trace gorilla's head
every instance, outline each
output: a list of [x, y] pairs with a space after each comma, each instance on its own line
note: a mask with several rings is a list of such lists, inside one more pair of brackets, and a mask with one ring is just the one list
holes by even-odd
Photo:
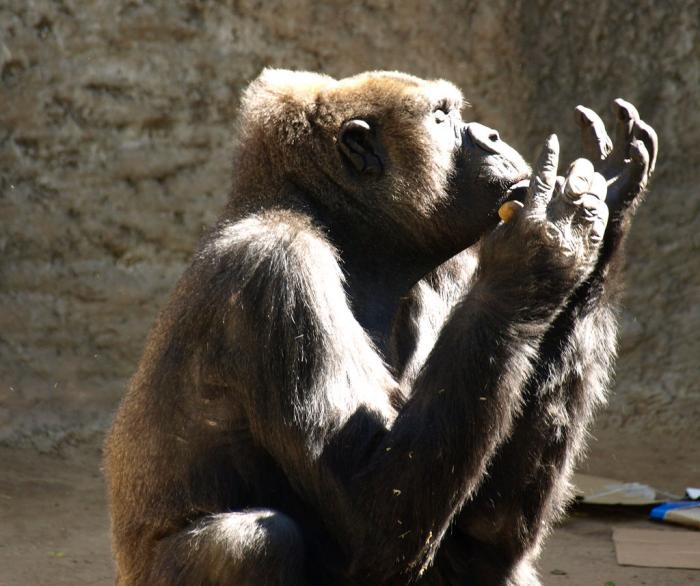
[[405, 254], [426, 259], [434, 266], [477, 241], [483, 233], [497, 224], [497, 211], [509, 188], [531, 172], [521, 156], [500, 138], [498, 132], [475, 122], [466, 123], [461, 119], [462, 95], [456, 87], [442, 80], [428, 81], [396, 72], [371, 72], [340, 80], [313, 73], [266, 69], [244, 94], [236, 172], [245, 186], [251, 184], [249, 171], [259, 176], [252, 183], [275, 182], [273, 191], [286, 198], [290, 189], [309, 198], [331, 226], [341, 226], [370, 247], [392, 247]]

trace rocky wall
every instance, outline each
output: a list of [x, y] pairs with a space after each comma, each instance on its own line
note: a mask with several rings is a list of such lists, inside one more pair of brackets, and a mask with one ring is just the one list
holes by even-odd
[[700, 172], [700, 38], [700, 1], [639, 2], [515, 1], [371, 1], [365, 2], [153, 0], [1, 0], [0, 5], [0, 441], [48, 446], [62, 439], [103, 429], [138, 359], [149, 326], [185, 264], [202, 230], [215, 219], [227, 196], [231, 131], [241, 89], [265, 66], [318, 70], [340, 77], [368, 69], [399, 69], [424, 77], [445, 77], [460, 86], [473, 106], [465, 115], [495, 128], [530, 159], [550, 130], [561, 134], [568, 158], [577, 155], [572, 110], [580, 102], [607, 113], [611, 99], [620, 95], [634, 102], [660, 135], [661, 153], [652, 195], [641, 211], [629, 243], [628, 290], [615, 396], [600, 421], [641, 431], [652, 428], [696, 433], [700, 416]]

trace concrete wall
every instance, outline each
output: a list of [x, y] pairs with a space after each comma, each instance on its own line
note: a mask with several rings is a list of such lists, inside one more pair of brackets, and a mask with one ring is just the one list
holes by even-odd
[[425, 77], [445, 77], [460, 86], [474, 106], [466, 115], [494, 127], [530, 159], [548, 132], [556, 129], [566, 146], [565, 156], [576, 157], [572, 109], [581, 102], [607, 114], [610, 100], [620, 95], [634, 102], [660, 135], [661, 153], [652, 195], [640, 212], [630, 241], [628, 291], [616, 392], [602, 424], [639, 429], [697, 430], [700, 415], [700, 200], [698, 187], [700, 159], [700, 4], [697, 0], [623, 3], [611, 1], [429, 1], [314, 2], [305, 0], [216, 2], [201, 0], [4, 0], [0, 5], [0, 441], [49, 445], [65, 437], [102, 429], [136, 363], [149, 325], [185, 264], [202, 229], [214, 220], [227, 195], [231, 126], [241, 89], [265, 66], [313, 69], [340, 77], [368, 69], [400, 69]]

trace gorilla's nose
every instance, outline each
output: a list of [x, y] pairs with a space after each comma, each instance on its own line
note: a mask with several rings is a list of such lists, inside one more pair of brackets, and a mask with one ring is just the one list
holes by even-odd
[[472, 122], [467, 125], [467, 131], [470, 137], [477, 146], [489, 152], [495, 153], [499, 153], [501, 149], [500, 146], [501, 145], [499, 133], [495, 130], [478, 123]]

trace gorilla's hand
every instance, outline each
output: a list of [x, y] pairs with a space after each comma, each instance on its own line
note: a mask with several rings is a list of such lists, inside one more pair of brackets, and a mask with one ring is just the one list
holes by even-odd
[[523, 295], [534, 296], [556, 305], [593, 270], [608, 219], [608, 210], [606, 204], [606, 180], [587, 159], [578, 159], [572, 163], [565, 177], [557, 177], [559, 146], [556, 135], [551, 135], [545, 144], [530, 181], [524, 204], [514, 201], [503, 204], [511, 209], [500, 217], [507, 218], [485, 241], [481, 253], [481, 270], [488, 279], [489, 272], [501, 276], [507, 271], [511, 273], [510, 284]]
[[637, 109], [631, 104], [621, 99], [616, 99], [613, 104], [613, 109], [616, 119], [616, 136], [614, 146], [606, 132], [603, 122], [595, 112], [583, 106], [577, 106], [575, 113], [575, 118], [581, 130], [585, 156], [589, 158], [608, 182], [607, 202], [610, 212], [610, 224], [616, 226], [631, 215], [641, 201], [641, 197], [654, 170], [656, 162], [658, 147], [657, 135], [653, 128], [640, 119]]
[[559, 146], [556, 135], [551, 135], [547, 141], [535, 167], [533, 177], [530, 183], [521, 221], [525, 238], [530, 241], [527, 246], [542, 249], [545, 256], [551, 256], [552, 264], [570, 268], [574, 281], [579, 280], [595, 262], [598, 248], [604, 234], [608, 216], [606, 203], [606, 182], [603, 176], [595, 171], [592, 163], [586, 159], [578, 159], [572, 163], [565, 177], [557, 177]]

